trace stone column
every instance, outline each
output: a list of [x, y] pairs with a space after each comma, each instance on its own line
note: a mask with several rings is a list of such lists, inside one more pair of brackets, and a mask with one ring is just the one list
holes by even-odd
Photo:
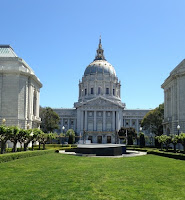
[[105, 81], [103, 81], [103, 96], [105, 96]]
[[96, 111], [94, 111], [94, 130], [95, 132], [97, 130], [96, 125], [97, 127], [96, 122]]
[[69, 117], [68, 120], [68, 130], [70, 128], [69, 125]]
[[120, 112], [116, 111], [116, 130], [120, 129], [119, 128], [119, 113]]
[[75, 128], [73, 128], [76, 133], [76, 118], [74, 118], [73, 121], [73, 127]]
[[82, 109], [81, 114], [81, 134], [83, 134], [84, 124], [83, 125], [84, 117], [84, 111]]
[[61, 133], [63, 133], [63, 128], [62, 130], [63, 124], [63, 118], [60, 119], [61, 127]]
[[[29, 99], [28, 92], [29, 94], [28, 86], [28, 82], [26, 82], [25, 93], [25, 103], [24, 107], [25, 113], [24, 114], [26, 121], [28, 119], [28, 115], [29, 103]], [[1, 95], [1, 91], [0, 93]]]
[[79, 100], [81, 97], [81, 84], [79, 82]]
[[29, 83], [29, 109], [30, 121], [31, 119], [31, 115], [33, 115], [33, 88], [31, 83]]
[[87, 109], [85, 112], [85, 131], [87, 131]]
[[38, 89], [37, 91], [37, 97], [36, 110], [36, 116], [39, 117], [39, 108], [40, 94]]
[[129, 126], [132, 127], [132, 122], [131, 124], [132, 120], [133, 119], [129, 119]]
[[177, 122], [180, 126], [179, 121], [180, 123], [180, 88], [179, 77], [177, 77]]
[[113, 82], [111, 81], [110, 91], [110, 95], [113, 96]]
[[138, 117], [136, 120], [136, 126], [137, 136], [139, 132], [139, 127], [140, 129], [139, 124]]
[[95, 81], [95, 83], [94, 94], [96, 97], [97, 93], [97, 81]]
[[86, 96], [89, 96], [89, 85], [87, 80], [87, 92]]
[[112, 111], [112, 131], [115, 131], [115, 111]]

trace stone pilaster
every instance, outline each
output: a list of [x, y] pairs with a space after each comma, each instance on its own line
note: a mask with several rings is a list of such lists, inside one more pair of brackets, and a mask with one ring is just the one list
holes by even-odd
[[106, 129], [106, 111], [103, 111], [103, 131], [107, 130]]
[[94, 111], [94, 131], [98, 130], [97, 129], [97, 128], [96, 125], [97, 127], [96, 122], [96, 111]]
[[112, 131], [115, 131], [115, 111], [112, 111]]
[[87, 109], [85, 112], [85, 127], [84, 127], [87, 132]]

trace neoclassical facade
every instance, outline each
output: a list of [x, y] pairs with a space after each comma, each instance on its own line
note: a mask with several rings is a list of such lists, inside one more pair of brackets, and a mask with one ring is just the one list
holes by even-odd
[[39, 116], [39, 103], [40, 89], [42, 85], [40, 81], [36, 76], [33, 71], [27, 63], [21, 58], [17, 56], [11, 46], [7, 45], [0, 45], [0, 118], [1, 122], [4, 118], [4, 123], [9, 126], [13, 125], [17, 125], [20, 127], [25, 129], [30, 128], [35, 128], [40, 126], [41, 120]]
[[83, 76], [81, 81], [79, 81], [79, 95], [78, 102], [74, 103], [74, 109], [54, 109], [54, 111], [58, 113], [61, 119], [59, 133], [63, 131], [62, 128], [64, 126], [66, 130], [70, 128], [74, 129], [77, 134], [84, 137], [89, 140], [93, 143], [116, 143], [118, 139], [117, 134], [118, 130], [123, 126], [128, 127], [134, 127], [138, 133], [139, 131], [140, 123], [144, 116], [149, 110], [131, 110], [125, 109], [125, 104], [121, 100], [120, 92], [121, 88], [121, 82], [119, 81], [114, 68], [105, 58], [104, 53], [101, 42], [101, 38], [100, 38], [98, 47], [95, 58], [86, 68]]
[[171, 72], [169, 76], [164, 82], [161, 87], [164, 89], [164, 120], [163, 124], [164, 130], [164, 134], [177, 134], [178, 132], [177, 126], [180, 125], [180, 127], [179, 131], [181, 132], [185, 132], [185, 60], [182, 60]]

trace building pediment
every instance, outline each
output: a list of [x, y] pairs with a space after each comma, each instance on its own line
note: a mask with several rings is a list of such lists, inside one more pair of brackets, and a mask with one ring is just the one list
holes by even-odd
[[110, 100], [103, 97], [98, 97], [93, 99], [92, 99], [88, 101], [77, 103], [75, 105], [76, 109], [78, 107], [88, 108], [86, 107], [91, 108], [100, 108], [102, 109], [107, 108], [105, 109], [110, 108], [122, 108], [122, 109], [126, 106], [123, 103], [119, 102], [115, 102]]
[[185, 73], [185, 59], [183, 60], [174, 68], [175, 69], [171, 71], [170, 75], [174, 75], [178, 74]]

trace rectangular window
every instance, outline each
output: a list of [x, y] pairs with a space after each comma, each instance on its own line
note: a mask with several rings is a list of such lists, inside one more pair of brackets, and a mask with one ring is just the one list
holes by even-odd
[[106, 94], [109, 94], [109, 88], [106, 88]]
[[98, 87], [98, 95], [101, 94], [101, 89], [102, 88]]
[[113, 94], [115, 97], [115, 89], [113, 89]]
[[91, 94], [94, 94], [93, 88], [91, 88]]
[[87, 95], [87, 89], [85, 89], [85, 95]]

